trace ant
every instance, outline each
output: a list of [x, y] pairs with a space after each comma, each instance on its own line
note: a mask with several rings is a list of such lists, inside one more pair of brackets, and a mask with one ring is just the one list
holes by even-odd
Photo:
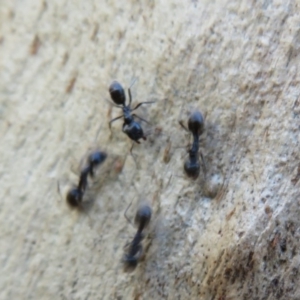
[[89, 155], [87, 160], [88, 162], [87, 166], [83, 168], [80, 174], [79, 181], [78, 185], [69, 190], [67, 194], [66, 199], [67, 203], [73, 208], [77, 207], [79, 208], [82, 204], [83, 197], [87, 186], [88, 184], [88, 178], [89, 174], [93, 179], [94, 175], [95, 168], [102, 164], [106, 159], [107, 155], [105, 152], [98, 151], [94, 151]]
[[[137, 212], [135, 218], [134, 223], [138, 228], [136, 233], [132, 241], [127, 245], [128, 249], [127, 253], [125, 253], [122, 261], [124, 264], [124, 271], [132, 271], [136, 268], [139, 261], [143, 253], [143, 247], [141, 243], [145, 236], [143, 233], [144, 230], [148, 225], [151, 219], [152, 211], [150, 207], [146, 204], [140, 207]], [[127, 217], [126, 213], [131, 204], [130, 204], [126, 210], [124, 215], [127, 220], [131, 223]]]
[[126, 106], [126, 98], [124, 90], [121, 84], [117, 81], [113, 81], [109, 87], [109, 93], [115, 105], [123, 110], [123, 115], [112, 119], [109, 123], [109, 127], [111, 130], [111, 124], [115, 121], [123, 117], [124, 118], [124, 122], [122, 127], [122, 131], [132, 140], [140, 145], [140, 139], [146, 140], [147, 139], [140, 124], [134, 120], [134, 116], [135, 117], [147, 123], [147, 121], [140, 117], [135, 114], [130, 114], [139, 107], [144, 104], [149, 104], [154, 103], [154, 101], [142, 102], [136, 105], [135, 108], [131, 109], [131, 105], [132, 99], [130, 87], [128, 89], [129, 100], [129, 104]]
[[[204, 118], [200, 111], [196, 110], [190, 114], [188, 121], [188, 129], [186, 128], [182, 122], [183, 121], [179, 121], [179, 124], [187, 131], [191, 132], [193, 137], [193, 142], [191, 147], [188, 151], [189, 156], [186, 160], [184, 164], [184, 168], [186, 175], [194, 180], [198, 178], [200, 172], [199, 153], [198, 155], [199, 149], [199, 136], [203, 134], [204, 130]], [[202, 153], [200, 153], [201, 159], [204, 167], [204, 171], [205, 171], [205, 167], [204, 160]]]

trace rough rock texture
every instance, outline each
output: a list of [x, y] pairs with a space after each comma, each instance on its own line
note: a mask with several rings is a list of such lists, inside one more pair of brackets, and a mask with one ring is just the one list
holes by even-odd
[[[252, 1], [248, 0], [206, 1], [5, 1], [0, 4], [0, 95], [1, 177], [0, 299], [300, 299], [299, 246], [300, 161], [299, 156], [300, 101], [299, 73], [300, 54], [300, 1]], [[108, 121], [122, 112], [109, 105], [108, 85], [116, 78], [127, 88], [134, 78], [138, 79], [132, 88], [134, 102], [156, 100], [155, 104], [139, 108], [138, 113], [152, 123], [144, 126], [149, 135], [148, 140], [133, 148], [134, 158], [128, 154], [132, 143], [121, 131], [122, 121], [116, 121], [109, 132]], [[96, 201], [91, 209], [82, 213], [70, 210], [63, 199], [69, 185], [76, 182], [78, 176], [71, 171], [77, 169], [81, 159], [95, 143], [112, 156], [98, 173], [101, 184], [90, 183], [89, 194]], [[178, 125], [178, 118], [186, 120], [186, 111], [194, 107], [201, 109], [206, 117], [206, 131], [201, 140], [201, 148], [207, 167], [206, 179], [202, 173], [197, 181], [187, 180], [182, 171], [189, 137]], [[153, 217], [145, 244], [145, 256], [134, 273], [124, 273], [121, 262], [124, 246], [136, 231], [122, 216], [129, 203], [134, 201], [127, 214], [132, 218], [140, 200], [152, 203]], [[124, 163], [122, 173], [109, 171], [116, 157]]]

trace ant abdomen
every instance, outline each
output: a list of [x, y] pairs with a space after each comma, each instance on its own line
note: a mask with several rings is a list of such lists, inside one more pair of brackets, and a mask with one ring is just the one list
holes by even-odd
[[109, 92], [111, 97], [115, 104], [119, 105], [123, 105], [124, 107], [126, 100], [126, 98], [124, 90], [120, 83], [116, 81], [113, 81], [110, 86], [109, 88]]
[[132, 248], [129, 251], [129, 253], [124, 254], [122, 261], [124, 265], [124, 271], [129, 272], [133, 271], [137, 266], [141, 257], [143, 252], [143, 248], [141, 244], [137, 244], [139, 245], [133, 245], [129, 246]]
[[70, 189], [67, 194], [66, 199], [68, 205], [72, 208], [77, 208], [81, 205], [82, 201], [83, 194], [81, 190], [76, 187], [71, 189]]
[[191, 133], [196, 134], [199, 136], [200, 135], [204, 132], [204, 118], [200, 111], [196, 110], [191, 113], [189, 118], [188, 121], [188, 128]]
[[132, 122], [128, 124], [124, 123], [122, 129], [124, 133], [126, 133], [129, 138], [138, 143], [139, 143], [139, 139], [147, 139], [145, 138], [143, 130], [141, 126], [138, 122]]
[[125, 254], [123, 259], [124, 269], [125, 272], [131, 272], [137, 267], [138, 263], [138, 258], [137, 258], [133, 256], [129, 256]]
[[184, 164], [184, 168], [186, 175], [192, 179], [196, 180], [198, 178], [200, 171], [200, 165], [198, 160], [191, 161], [191, 159], [189, 158], [187, 158]]

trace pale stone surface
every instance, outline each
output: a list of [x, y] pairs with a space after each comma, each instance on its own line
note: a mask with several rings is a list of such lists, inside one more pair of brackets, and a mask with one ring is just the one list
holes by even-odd
[[[299, 161], [300, 95], [299, 80], [300, 26], [299, 1], [140, 1], [26, 1], [0, 1], [0, 59], [1, 211], [0, 299], [290, 299], [300, 299], [299, 250], [299, 190], [300, 166]], [[134, 102], [157, 99], [158, 103], [138, 110], [141, 115], [163, 130], [163, 136], [149, 135], [149, 140], [134, 148], [137, 164], [128, 155], [122, 174], [110, 176], [99, 189], [94, 189], [96, 204], [86, 215], [70, 211], [55, 188], [58, 180], [64, 189], [77, 178], [71, 171], [94, 142], [97, 130], [102, 125], [97, 143], [111, 153], [125, 159], [132, 143], [121, 131], [122, 121], [113, 124], [113, 137], [109, 138], [108, 121], [120, 113], [115, 107], [109, 114], [108, 85], [115, 77], [127, 88], [134, 77], [139, 78], [132, 89]], [[181, 111], [198, 106], [206, 115], [206, 133], [202, 140], [202, 150], [208, 169], [206, 183], [202, 175], [195, 183], [183, 177], [184, 149], [173, 149], [188, 144], [188, 138], [177, 122]], [[137, 203], [142, 199], [150, 201], [153, 207], [153, 219], [150, 228], [153, 238], [145, 241], [147, 248], [145, 259], [132, 274], [124, 273], [120, 262], [125, 244], [135, 232], [122, 215], [132, 200], [129, 216], [133, 217]], [[171, 161], [166, 165], [163, 160], [168, 137], [172, 140]]]

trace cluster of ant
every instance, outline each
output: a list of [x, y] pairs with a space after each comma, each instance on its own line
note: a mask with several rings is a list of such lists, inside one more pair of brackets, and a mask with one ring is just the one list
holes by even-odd
[[[153, 101], [138, 103], [133, 109], [131, 108], [132, 98], [130, 88], [128, 90], [129, 100], [129, 104], [126, 106], [126, 98], [124, 90], [120, 83], [113, 81], [109, 88], [109, 92], [115, 106], [122, 109], [123, 115], [116, 117], [109, 122], [109, 129], [113, 122], [121, 118], [125, 119], [121, 130], [134, 142], [140, 144], [140, 139], [146, 140], [146, 136], [140, 123], [136, 122], [135, 117], [147, 123], [148, 122], [132, 112], [144, 104], [151, 104]], [[137, 231], [132, 241], [125, 246], [126, 250], [122, 260], [125, 271], [131, 271], [135, 269], [142, 256], [143, 252], [142, 242], [144, 238], [144, 231], [151, 219], [152, 211], [150, 205], [144, 204], [137, 210], [134, 222], [137, 227]], [[199, 137], [204, 131], [204, 119], [202, 115], [198, 110], [194, 110], [190, 115], [188, 119], [188, 128], [185, 127], [181, 120], [179, 123], [184, 129], [192, 134], [193, 140], [192, 146], [188, 149], [188, 157], [184, 163], [184, 169], [187, 176], [192, 179], [197, 179], [200, 173], [199, 150]], [[70, 207], [82, 208], [84, 194], [88, 184], [88, 177], [94, 178], [95, 169], [101, 165], [107, 158], [107, 153], [100, 151], [96, 151], [88, 155], [87, 164], [82, 170], [80, 174], [78, 185], [69, 190], [67, 194], [66, 200]], [[204, 168], [205, 168], [204, 162], [202, 154], [200, 154]], [[129, 206], [125, 212], [126, 219], [130, 222], [126, 215]]]

